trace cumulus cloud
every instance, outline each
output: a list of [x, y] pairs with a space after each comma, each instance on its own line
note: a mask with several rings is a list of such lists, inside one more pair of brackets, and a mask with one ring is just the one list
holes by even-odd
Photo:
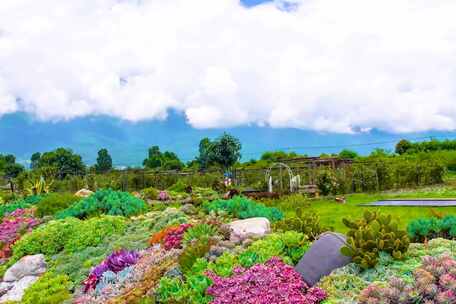
[[90, 115], [109, 115], [128, 120], [165, 119], [169, 110], [183, 112], [192, 126], [199, 128], [211, 128], [255, 124], [276, 127], [293, 127], [332, 132], [346, 132], [374, 128], [397, 132], [456, 129], [456, 1], [394, 0], [377, 1], [369, 0], [279, 0], [248, 8], [236, 0], [0, 0], [0, 115], [17, 111], [25, 111], [45, 120], [68, 119]]

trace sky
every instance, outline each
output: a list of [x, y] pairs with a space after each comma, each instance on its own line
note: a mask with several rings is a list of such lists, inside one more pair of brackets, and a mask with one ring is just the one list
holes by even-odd
[[0, 116], [21, 112], [42, 121], [59, 122], [94, 116], [106, 116], [134, 123], [166, 120], [172, 111], [181, 114], [189, 126], [195, 129], [231, 128], [250, 126], [277, 128], [288, 128], [344, 134], [353, 134], [378, 130], [391, 133], [404, 134], [416, 132], [456, 130], [456, 1], [394, 0], [375, 1], [371, 0], [275, 0], [259, 4], [252, 0], [242, 3], [236, 0], [40, 0], [0, 0]]

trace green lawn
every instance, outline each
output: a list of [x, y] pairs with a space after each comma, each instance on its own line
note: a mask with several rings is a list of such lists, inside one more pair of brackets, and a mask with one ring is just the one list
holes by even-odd
[[304, 200], [300, 199], [293, 199], [282, 201], [269, 202], [268, 205], [274, 205], [284, 211], [287, 216], [292, 216], [297, 205], [305, 206], [306, 209], [311, 210], [319, 214], [321, 219], [322, 224], [334, 227], [334, 231], [345, 232], [348, 231], [342, 222], [342, 218], [347, 218], [352, 219], [361, 217], [365, 210], [377, 210], [385, 214], [390, 214], [397, 219], [402, 228], [406, 228], [407, 224], [413, 219], [431, 216], [432, 214], [431, 210], [446, 214], [452, 214], [456, 215], [456, 207], [394, 207], [390, 206], [374, 207], [359, 206], [357, 204], [373, 202], [384, 199], [407, 198], [413, 198], [417, 199], [424, 198], [456, 198], [456, 187], [445, 186], [443, 187], [438, 187], [396, 192], [388, 192], [373, 194], [352, 194], [346, 196], [346, 204], [339, 204], [333, 198], [311, 199]]

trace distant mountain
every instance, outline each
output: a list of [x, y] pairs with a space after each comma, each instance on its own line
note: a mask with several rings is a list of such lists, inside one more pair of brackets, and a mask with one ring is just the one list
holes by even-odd
[[137, 123], [132, 123], [105, 116], [80, 118], [68, 121], [50, 122], [42, 122], [22, 113], [8, 114], [0, 118], [0, 153], [11, 153], [16, 155], [18, 159], [24, 162], [28, 160], [32, 153], [48, 151], [58, 147], [68, 147], [81, 154], [85, 162], [89, 164], [94, 163], [99, 149], [107, 148], [113, 157], [114, 163], [119, 166], [138, 166], [146, 156], [148, 147], [158, 145], [163, 150], [170, 150], [175, 152], [185, 161], [193, 159], [197, 153], [199, 140], [204, 137], [214, 138], [226, 131], [241, 139], [243, 147], [242, 153], [244, 160], [259, 157], [264, 151], [284, 149], [310, 155], [318, 155], [322, 153], [335, 153], [346, 147], [365, 155], [376, 148], [394, 149], [394, 142], [402, 138], [414, 138], [428, 136], [456, 138], [456, 132], [438, 132], [416, 133], [403, 135], [391, 134], [374, 130], [368, 133], [348, 134], [318, 133], [314, 131], [294, 129], [275, 129], [267, 127], [250, 126], [226, 129], [197, 130], [187, 124], [184, 117], [172, 112], [166, 121], [148, 121]]

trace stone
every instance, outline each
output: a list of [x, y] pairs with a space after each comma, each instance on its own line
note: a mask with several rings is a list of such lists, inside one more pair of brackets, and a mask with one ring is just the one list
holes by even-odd
[[14, 285], [14, 283], [10, 282], [1, 282], [0, 285], [0, 297], [7, 293]]
[[36, 281], [37, 281], [39, 277], [37, 276], [24, 276], [26, 277], [22, 277], [19, 281], [15, 282], [12, 288], [5, 294], [0, 298], [0, 303], [3, 303], [9, 301], [21, 301], [23, 296], [26, 289], [30, 286]]
[[196, 207], [191, 204], [186, 204], [182, 206], [180, 210], [184, 213], [188, 215], [193, 215], [197, 213], [197, 211]]
[[231, 234], [230, 238], [237, 237], [243, 240], [247, 238], [256, 237], [261, 237], [271, 232], [270, 223], [267, 218], [259, 217], [256, 218], [252, 218], [241, 220], [234, 221], [228, 224], [231, 230]]
[[251, 245], [254, 241], [250, 238], [248, 238], [242, 241], [242, 245], [243, 247], [247, 247]]
[[27, 276], [38, 276], [46, 272], [46, 266], [45, 258], [43, 254], [39, 254], [33, 255], [23, 257], [6, 271], [4, 276], [3, 281], [8, 282], [18, 281]]
[[341, 247], [345, 246], [346, 238], [343, 234], [328, 232], [323, 234], [314, 242], [310, 248], [304, 255], [294, 269], [300, 273], [304, 280], [309, 286], [313, 286], [319, 281], [321, 277], [328, 275], [334, 270], [344, 266], [351, 262], [351, 258], [343, 255], [340, 252]]
[[216, 246], [211, 246], [211, 247], [209, 251], [209, 255], [212, 256], [217, 257], [221, 256], [224, 252], [228, 250], [226, 247]]
[[85, 198], [93, 194], [94, 192], [90, 190], [86, 189], [81, 189], [74, 194], [74, 195], [80, 197]]
[[236, 243], [231, 241], [221, 241], [219, 244], [219, 246], [224, 247], [230, 249], [232, 249], [236, 247]]

